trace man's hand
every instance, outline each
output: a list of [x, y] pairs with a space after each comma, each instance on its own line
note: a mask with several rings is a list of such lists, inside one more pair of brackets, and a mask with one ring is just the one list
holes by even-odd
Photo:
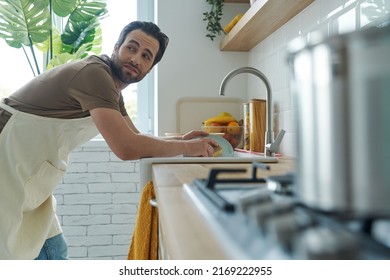
[[199, 137], [206, 136], [209, 134], [205, 131], [197, 131], [193, 130], [189, 132], [182, 136], [182, 140], [188, 140], [193, 139]]

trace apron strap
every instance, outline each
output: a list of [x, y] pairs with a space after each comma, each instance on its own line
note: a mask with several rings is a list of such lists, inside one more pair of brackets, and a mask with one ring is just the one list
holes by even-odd
[[0, 103], [0, 108], [1, 108], [7, 111], [12, 114], [14, 114], [18, 112], [17, 110], [9, 106], [4, 103], [4, 99], [2, 99]]

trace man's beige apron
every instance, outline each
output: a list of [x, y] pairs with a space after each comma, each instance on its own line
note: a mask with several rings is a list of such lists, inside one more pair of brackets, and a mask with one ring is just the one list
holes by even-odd
[[0, 134], [0, 259], [33, 259], [37, 257], [46, 239], [62, 232], [55, 213], [56, 202], [52, 194], [55, 187], [59, 184], [67, 169], [69, 153], [78, 146], [89, 140], [98, 134], [96, 127], [90, 117], [77, 119], [62, 119], [42, 117], [18, 111], [0, 102], [0, 107], [10, 112], [12, 115]]

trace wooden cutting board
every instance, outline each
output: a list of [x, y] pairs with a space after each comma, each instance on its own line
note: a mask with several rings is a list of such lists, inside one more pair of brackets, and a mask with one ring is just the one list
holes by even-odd
[[176, 131], [180, 133], [185, 133], [192, 130], [201, 130], [202, 122], [208, 118], [213, 117], [217, 115], [221, 112], [228, 112], [239, 121], [243, 118], [242, 108], [244, 100], [237, 98], [231, 98], [220, 96], [221, 97], [211, 98], [204, 97], [198, 98], [186, 97], [178, 100], [176, 106]]

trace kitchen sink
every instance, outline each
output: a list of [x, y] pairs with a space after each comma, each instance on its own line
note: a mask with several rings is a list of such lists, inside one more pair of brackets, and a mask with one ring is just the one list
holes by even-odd
[[257, 159], [261, 160], [264, 159], [264, 160], [269, 158], [267, 157], [266, 159], [263, 154], [254, 153], [246, 152], [234, 151], [234, 157], [242, 158]]
[[140, 180], [141, 186], [145, 185], [148, 181], [152, 180], [152, 164], [159, 163], [250, 163], [254, 161], [258, 162], [269, 163], [278, 163], [278, 157], [265, 157], [261, 154], [255, 154], [247, 152], [236, 151], [234, 152], [234, 156], [230, 157], [186, 157], [180, 156], [174, 157], [152, 158], [146, 158], [140, 159]]

